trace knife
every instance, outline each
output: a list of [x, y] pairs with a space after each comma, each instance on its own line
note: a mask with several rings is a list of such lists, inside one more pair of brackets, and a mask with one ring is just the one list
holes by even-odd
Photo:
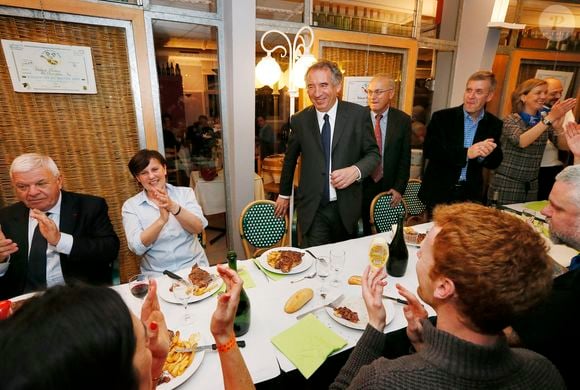
[[[194, 348], [176, 348], [175, 351], [179, 353], [200, 352], [200, 351], [209, 350], [213, 350], [213, 351], [217, 350], [217, 346], [214, 342], [214, 344], [203, 345], [199, 345]], [[240, 340], [236, 342], [239, 348], [244, 348], [246, 344], [244, 340]]]
[[193, 285], [192, 284], [191, 282], [186, 280], [180, 276], [168, 270], [164, 270], [163, 273], [164, 274], [171, 278], [179, 281], [189, 286]]
[[394, 297], [393, 297], [386, 295], [383, 294], [382, 297], [387, 299], [395, 301], [401, 304], [408, 305], [408, 302], [406, 300]]
[[326, 307], [330, 307], [334, 309], [336, 309], [341, 302], [342, 302], [344, 298], [344, 297], [343, 293], [336, 298], [332, 301], [326, 304], [315, 307], [296, 316], [296, 319], [299, 320], [303, 318], [307, 315], [311, 313], [315, 312]]

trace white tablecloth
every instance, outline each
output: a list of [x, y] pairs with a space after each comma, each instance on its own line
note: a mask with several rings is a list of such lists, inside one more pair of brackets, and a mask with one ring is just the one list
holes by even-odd
[[[241, 337], [247, 344], [242, 353], [254, 382], [258, 383], [278, 376], [281, 369], [286, 372], [297, 368], [280, 352], [270, 342], [271, 338], [297, 322], [296, 316], [302, 312], [326, 302], [340, 294], [361, 296], [361, 287], [346, 284], [350, 275], [361, 275], [368, 262], [368, 250], [374, 236], [369, 236], [339, 243], [310, 248], [315, 255], [328, 255], [331, 248], [342, 249], [347, 253], [344, 269], [339, 276], [341, 282], [338, 287], [331, 287], [332, 273], [325, 282], [330, 289], [329, 295], [324, 302], [318, 293], [320, 282], [318, 278], [305, 280], [291, 285], [290, 281], [300, 278], [311, 271], [307, 270], [299, 274], [287, 276], [278, 281], [274, 281], [265, 276], [252, 261], [239, 261], [238, 267], [247, 267], [257, 287], [246, 289], [251, 301], [252, 315], [250, 330], [245, 336]], [[217, 352], [207, 352], [201, 366], [196, 373], [179, 388], [181, 389], [222, 389], [223, 385]], [[195, 330], [210, 338], [209, 325], [211, 316], [216, 304], [216, 297], [212, 296], [202, 301], [191, 304], [189, 308], [195, 319]], [[415, 268], [418, 248], [409, 247], [409, 262], [405, 276], [400, 278], [388, 277], [388, 284], [385, 290], [389, 295], [397, 296], [395, 284], [400, 283], [414, 292], [418, 285]], [[328, 327], [348, 341], [348, 345], [340, 351], [353, 348], [363, 332], [342, 326], [333, 320], [322, 309], [314, 313]], [[305, 287], [312, 287], [315, 291], [315, 297], [299, 311], [292, 314], [285, 313], [283, 309], [286, 301], [294, 292]], [[160, 298], [161, 308], [166, 317], [169, 328], [179, 328], [179, 320], [183, 314], [182, 306], [165, 302]], [[115, 286], [134, 313], [139, 313], [141, 302], [131, 295], [127, 285]], [[387, 326], [386, 331], [396, 330], [406, 326], [401, 304], [394, 303], [394, 320]], [[420, 232], [425, 231], [431, 224], [426, 224], [413, 227]], [[433, 310], [427, 306], [430, 315], [434, 314]], [[383, 233], [378, 235], [389, 236]]]
[[[246, 341], [246, 347], [241, 349], [245, 361], [254, 382], [259, 383], [277, 377], [280, 372], [275, 353], [275, 347], [270, 343], [269, 338], [263, 335], [270, 335], [269, 324], [270, 313], [262, 308], [269, 306], [264, 300], [263, 290], [257, 286], [267, 286], [266, 277], [249, 261], [240, 261], [238, 267], [247, 267], [257, 287], [246, 290], [251, 301], [252, 313], [251, 326], [249, 332], [239, 339]], [[206, 352], [201, 365], [197, 370], [179, 389], [223, 389], [223, 378], [221, 374], [221, 368], [217, 352]], [[209, 329], [211, 316], [216, 306], [216, 295], [201, 301], [189, 304], [188, 310], [194, 319], [191, 327], [191, 333], [200, 332], [204, 340], [214, 342]], [[168, 329], [184, 329], [180, 323], [185, 309], [180, 305], [168, 303], [159, 297], [161, 309], [166, 318]], [[131, 295], [127, 284], [114, 287], [121, 295], [131, 310], [138, 316], [142, 302]]]
[[[204, 215], [212, 215], [226, 212], [225, 191], [224, 176], [223, 170], [220, 170], [217, 177], [211, 181], [205, 181], [200, 175], [200, 171], [192, 171], [190, 177], [190, 186], [194, 189], [197, 200], [202, 208]], [[260, 200], [265, 198], [262, 179], [259, 175], [255, 174], [254, 179], [254, 200]]]

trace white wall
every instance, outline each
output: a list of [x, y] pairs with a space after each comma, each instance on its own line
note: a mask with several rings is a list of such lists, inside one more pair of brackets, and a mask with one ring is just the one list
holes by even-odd
[[451, 89], [450, 106], [455, 106], [462, 103], [466, 80], [473, 73], [479, 70], [491, 70], [499, 40], [499, 29], [488, 29], [487, 25], [491, 17], [494, 5], [494, 1], [486, 0], [464, 0], [463, 5], [460, 25], [457, 54], [453, 76], [453, 84]]
[[225, 169], [226, 181], [226, 198], [228, 214], [227, 222], [228, 236], [230, 246], [234, 246], [240, 258], [243, 258], [243, 251], [239, 237], [238, 220], [242, 210], [254, 197], [254, 129], [255, 107], [254, 71], [255, 63], [255, 21], [256, 5], [255, 0], [224, 1], [224, 39], [220, 41], [225, 50], [220, 50], [224, 57], [220, 59], [220, 64], [224, 64], [225, 73], [219, 73], [223, 76], [220, 83], [226, 90], [225, 98], [222, 102], [222, 117], [224, 136], [228, 138], [224, 145], [224, 152], [227, 156]]

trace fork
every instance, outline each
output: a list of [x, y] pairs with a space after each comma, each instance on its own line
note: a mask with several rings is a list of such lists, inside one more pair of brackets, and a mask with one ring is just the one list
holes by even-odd
[[304, 276], [301, 278], [294, 280], [293, 280], [290, 282], [291, 284], [302, 281], [302, 280], [306, 279], [310, 279], [316, 277], [317, 274], [315, 269], [313, 272], [309, 274]]
[[298, 321], [299, 320], [306, 316], [306, 315], [319, 310], [325, 307], [330, 307], [334, 309], [336, 309], [337, 308], [339, 303], [344, 299], [344, 294], [341, 294], [331, 302], [314, 308], [302, 313], [296, 317]]

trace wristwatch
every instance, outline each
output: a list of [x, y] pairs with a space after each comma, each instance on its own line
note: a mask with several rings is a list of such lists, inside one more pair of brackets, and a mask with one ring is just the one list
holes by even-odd
[[552, 122], [546, 117], [545, 116], [542, 120], [542, 123], [547, 126], [553, 125], [552, 124]]

